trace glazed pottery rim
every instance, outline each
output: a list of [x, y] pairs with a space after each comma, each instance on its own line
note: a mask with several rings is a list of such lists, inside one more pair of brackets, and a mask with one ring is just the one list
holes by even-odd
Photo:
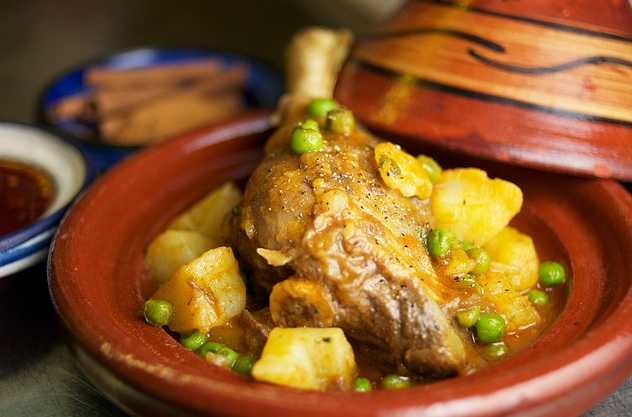
[[[4, 127], [13, 128], [25, 131], [30, 131], [37, 135], [41, 140], [48, 141], [55, 141], [58, 145], [74, 152], [77, 159], [81, 163], [83, 171], [79, 186], [73, 194], [58, 204], [53, 212], [50, 206], [41, 217], [17, 230], [11, 232], [0, 236], [0, 259], [32, 239], [49, 231], [49, 229], [59, 223], [65, 212], [71, 205], [74, 198], [85, 190], [95, 175], [95, 169], [89, 161], [84, 152], [78, 147], [73, 144], [66, 141], [51, 128], [10, 120], [0, 120], [0, 129]], [[47, 170], [45, 174], [49, 175], [57, 182], [58, 178], [56, 170]], [[13, 262], [18, 259], [14, 259], [10, 262]], [[5, 264], [1, 260], [0, 264]]]
[[[422, 411], [428, 416], [467, 415], [473, 411], [478, 415], [499, 415], [513, 410], [520, 404], [539, 406], [551, 399], [562, 397], [572, 389], [589, 385], [593, 377], [622, 371], [629, 372], [632, 365], [632, 321], [627, 319], [632, 313], [632, 287], [627, 288], [605, 320], [571, 343], [564, 349], [536, 359], [527, 366], [522, 365], [507, 373], [491, 374], [485, 370], [471, 376], [447, 380], [400, 391], [379, 390], [368, 394], [302, 391], [256, 383], [218, 381], [211, 376], [204, 377], [157, 364], [146, 363], [136, 357], [134, 351], [116, 351], [117, 339], [110, 335], [98, 334], [96, 328], [73, 316], [71, 300], [57, 295], [62, 284], [55, 270], [56, 246], [53, 242], [48, 265], [49, 286], [55, 307], [75, 341], [85, 352], [119, 377], [122, 381], [154, 398], [192, 412], [209, 412], [209, 403], [213, 403], [213, 410], [221, 414], [253, 416], [265, 411], [305, 412], [310, 411], [341, 413], [351, 416], [364, 414], [373, 401], [378, 400], [381, 412], [399, 415]], [[76, 202], [77, 210], [112, 178], [142, 162], [143, 158], [167, 148], [182, 146], [196, 134], [190, 134], [178, 139], [153, 147], [128, 159], [98, 180], [90, 191]], [[621, 185], [611, 180], [595, 179], [589, 181], [602, 188], [617, 204], [618, 210], [632, 214], [632, 198]], [[268, 116], [259, 111], [239, 117], [252, 125], [248, 129], [257, 129], [261, 132], [269, 127]], [[220, 130], [236, 135], [243, 133], [229, 122], [217, 127], [217, 140], [204, 142], [209, 146], [229, 141], [229, 137], [222, 137]], [[77, 212], [70, 210], [58, 231], [58, 236]], [[477, 389], [477, 384], [481, 379], [486, 383], [483, 392]], [[187, 388], [189, 395], [183, 397], [178, 389]]]
[[187, 51], [207, 53], [224, 57], [230, 57], [236, 60], [251, 63], [277, 77], [278, 81], [282, 82], [282, 77], [272, 64], [265, 60], [231, 50], [200, 45], [192, 46], [173, 45], [168, 46], [153, 44], [144, 44], [97, 55], [65, 68], [54, 74], [39, 92], [36, 102], [35, 114], [36, 120], [57, 135], [73, 143], [90, 145], [105, 150], [110, 149], [131, 152], [147, 148], [147, 146], [139, 145], [128, 146], [104, 143], [98, 140], [81, 138], [62, 128], [51, 120], [46, 113], [46, 97], [51, 89], [69, 74], [109, 61], [123, 55], [144, 51]]
[[[565, 153], [561, 150], [551, 150], [549, 155], [542, 157], [531, 156], [530, 148], [514, 145], [494, 144], [494, 147], [472, 146], [461, 142], [441, 141], [412, 133], [406, 132], [389, 133], [389, 127], [385, 125], [366, 120], [360, 121], [373, 131], [396, 138], [400, 138], [410, 141], [416, 141], [433, 149], [457, 153], [469, 157], [477, 159], [508, 164], [558, 175], [574, 176], [589, 179], [604, 179], [624, 182], [632, 180], [632, 176], [598, 175], [581, 165], [566, 165], [551, 161], [559, 160]], [[474, 133], [468, 137], [481, 141], [480, 135]], [[498, 156], [498, 150], [503, 151], [503, 157]], [[581, 158], [576, 155], [577, 160]]]

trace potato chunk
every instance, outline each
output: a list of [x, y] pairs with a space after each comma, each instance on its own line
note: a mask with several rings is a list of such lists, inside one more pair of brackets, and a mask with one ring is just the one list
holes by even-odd
[[238, 264], [230, 247], [219, 247], [206, 252], [199, 257], [179, 268], [157, 291], [151, 298], [167, 300], [172, 303], [174, 311], [168, 326], [172, 330], [179, 333], [189, 333], [196, 330], [207, 332], [212, 328], [224, 324], [241, 313], [245, 307], [246, 291], [244, 283], [240, 275]]
[[377, 145], [374, 150], [374, 155], [380, 175], [386, 185], [390, 188], [397, 190], [406, 197], [410, 197], [415, 196], [422, 199], [430, 197], [432, 190], [432, 183], [426, 172], [420, 162], [411, 155], [402, 150], [399, 146], [389, 142], [385, 142]]
[[536, 285], [538, 278], [539, 261], [535, 246], [531, 238], [515, 229], [510, 227], [505, 227], [501, 232], [485, 244], [485, 248], [488, 252], [492, 260], [511, 267], [515, 271], [511, 275], [511, 282], [514, 288], [520, 292], [531, 288]]
[[227, 238], [224, 223], [226, 217], [231, 211], [235, 207], [239, 204], [242, 198], [242, 193], [235, 184], [231, 182], [227, 182], [218, 188], [212, 191], [205, 197], [179, 216], [170, 224], [169, 229], [196, 231], [221, 244], [225, 243]]
[[434, 187], [431, 202], [431, 209], [436, 222], [435, 227], [447, 229], [456, 235], [460, 239], [472, 242], [480, 247], [501, 231], [520, 210], [523, 199], [521, 190], [515, 184], [499, 179], [490, 179], [483, 170], [471, 168], [445, 170]]
[[353, 351], [342, 330], [338, 328], [275, 328], [270, 333], [261, 356], [252, 369], [252, 375], [256, 380], [303, 389], [324, 390], [331, 388], [349, 389], [355, 376], [356, 366]]
[[211, 239], [197, 232], [182, 230], [167, 230], [156, 237], [149, 246], [146, 255], [146, 264], [150, 272], [152, 277], [161, 283], [166, 281], [181, 266], [189, 262], [211, 248], [217, 246]]
[[483, 290], [485, 298], [494, 306], [497, 313], [502, 315], [505, 319], [507, 324], [507, 331], [511, 332], [529, 327], [537, 324], [540, 319], [538, 312], [530, 302], [526, 296], [522, 295], [513, 288], [510, 275], [504, 271], [502, 267], [499, 269], [497, 264], [492, 263], [488, 272], [478, 277], [477, 280]]

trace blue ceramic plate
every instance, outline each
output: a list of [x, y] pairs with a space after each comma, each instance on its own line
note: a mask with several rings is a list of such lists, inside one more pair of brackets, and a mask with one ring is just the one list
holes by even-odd
[[14, 232], [0, 236], [0, 277], [14, 273], [31, 265], [44, 258], [55, 230], [65, 211], [76, 196], [90, 181], [94, 175], [94, 171], [80, 151], [75, 147], [63, 141], [55, 135], [36, 127], [15, 123], [0, 123], [0, 158], [18, 161], [40, 168], [51, 177], [55, 188], [55, 196], [46, 212], [35, 222]]
[[192, 61], [211, 58], [223, 62], [227, 67], [236, 64], [246, 65], [249, 74], [244, 93], [244, 102], [248, 108], [269, 107], [275, 106], [283, 90], [282, 79], [278, 72], [252, 59], [235, 54], [212, 51], [207, 49], [184, 48], [141, 48], [118, 53], [106, 58], [93, 60], [61, 75], [45, 88], [40, 97], [38, 105], [38, 118], [45, 124], [53, 128], [65, 138], [72, 141], [81, 148], [90, 160], [102, 171], [139, 148], [109, 145], [100, 142], [94, 126], [72, 120], [57, 122], [48, 117], [49, 112], [53, 106], [65, 97], [87, 92], [89, 88], [84, 82], [84, 74], [91, 68], [96, 66], [120, 69], [130, 69]]

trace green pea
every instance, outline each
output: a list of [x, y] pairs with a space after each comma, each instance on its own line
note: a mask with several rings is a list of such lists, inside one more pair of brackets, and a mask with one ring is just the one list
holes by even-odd
[[506, 355], [508, 350], [506, 344], [502, 342], [495, 343], [488, 345], [485, 349], [485, 354], [490, 358], [495, 359], [499, 359]]
[[491, 259], [489, 253], [483, 249], [475, 247], [466, 252], [469, 257], [477, 263], [471, 272], [476, 275], [482, 274], [488, 271], [490, 265]]
[[440, 165], [432, 158], [428, 156], [424, 155], [420, 155], [416, 158], [421, 164], [424, 170], [432, 183], [436, 183], [441, 175], [442, 173], [442, 169]]
[[302, 154], [310, 152], [315, 152], [321, 150], [324, 145], [323, 137], [319, 130], [308, 129], [299, 126], [294, 129], [291, 138], [291, 147], [294, 152], [298, 154]]
[[235, 351], [228, 347], [222, 347], [217, 353], [217, 355], [222, 356], [226, 358], [228, 366], [232, 368], [236, 363], [239, 358], [240, 355]]
[[480, 317], [480, 310], [478, 307], [474, 307], [467, 310], [458, 312], [456, 316], [458, 321], [459, 325], [465, 328], [470, 328], [474, 326], [478, 321]]
[[481, 313], [478, 321], [475, 326], [478, 340], [483, 343], [489, 344], [501, 341], [505, 327], [505, 321], [500, 315], [493, 313]]
[[465, 240], [463, 240], [459, 242], [462, 249], [467, 252], [472, 249], [476, 247], [474, 245], [472, 242]]
[[536, 289], [532, 289], [528, 294], [528, 298], [529, 300], [533, 305], [540, 306], [548, 304], [549, 300], [549, 298], [546, 292]]
[[408, 388], [412, 385], [410, 379], [406, 377], [394, 374], [386, 375], [382, 380], [382, 384], [383, 388], [390, 390], [396, 390], [401, 389]]
[[199, 331], [195, 331], [189, 335], [181, 338], [180, 339], [181, 344], [186, 348], [191, 351], [195, 351], [204, 345], [207, 339], [206, 335]]
[[332, 99], [326, 98], [318, 98], [313, 100], [312, 100], [308, 106], [308, 112], [312, 117], [316, 117], [318, 118], [326, 116], [328, 112], [338, 107], [338, 103]]
[[319, 125], [317, 121], [313, 119], [306, 119], [306, 120], [300, 123], [300, 127], [305, 128], [303, 129], [317, 130], [317, 132], [320, 128]]
[[566, 280], [566, 273], [564, 267], [560, 263], [551, 261], [547, 261], [540, 264], [539, 273], [539, 279], [540, 283], [546, 287], [551, 287], [559, 285], [564, 284]]
[[197, 351], [197, 352], [200, 356], [205, 357], [209, 353], [216, 353], [220, 350], [225, 347], [225, 345], [220, 343], [212, 342], [205, 342]]
[[355, 126], [355, 120], [352, 112], [346, 109], [333, 109], [328, 112], [326, 118], [326, 125], [327, 129], [335, 133], [344, 135], [346, 136], [351, 134]]
[[370, 381], [366, 378], [360, 377], [354, 381], [354, 391], [359, 392], [368, 392], [372, 390], [372, 386]]
[[251, 370], [254, 365], [255, 360], [252, 356], [248, 355], [239, 355], [239, 356], [234, 363], [232, 367], [233, 370], [238, 373], [245, 376], [249, 376], [251, 374]]
[[434, 229], [429, 233], [427, 241], [429, 251], [432, 256], [437, 257], [444, 257], [448, 255], [450, 251], [451, 245], [453, 239], [453, 235], [449, 232], [445, 230], [441, 229]]
[[169, 322], [173, 313], [173, 307], [171, 303], [165, 300], [155, 299], [150, 299], [145, 302], [143, 310], [145, 321], [153, 326], [160, 327], [167, 325]]

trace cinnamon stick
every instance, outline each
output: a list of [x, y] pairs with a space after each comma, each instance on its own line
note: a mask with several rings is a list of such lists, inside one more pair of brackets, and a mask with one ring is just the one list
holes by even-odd
[[76, 95], [69, 96], [60, 100], [49, 110], [48, 114], [51, 119], [56, 121], [60, 121], [79, 117], [85, 110], [91, 99], [91, 94], [78, 94]]
[[138, 145], [149, 144], [206, 125], [235, 114], [243, 110], [242, 91], [248, 77], [246, 65], [237, 65], [227, 68], [215, 60], [199, 61], [128, 70], [105, 68], [96, 68], [87, 72], [85, 81], [93, 87], [93, 92], [66, 98], [58, 103], [51, 111], [51, 116], [58, 120], [71, 118], [97, 121], [103, 141], [123, 145]]
[[176, 135], [210, 124], [238, 113], [243, 109], [242, 98], [240, 92], [234, 91], [217, 95], [202, 94], [197, 91], [185, 91], [153, 100], [131, 112], [127, 112], [122, 116], [116, 116], [104, 119], [100, 125], [101, 134], [107, 142], [122, 145], [137, 145], [155, 143]]
[[136, 106], [143, 105], [153, 100], [181, 91], [198, 91], [207, 94], [216, 93], [225, 90], [232, 90], [242, 88], [247, 80], [247, 68], [241, 64], [229, 68], [222, 72], [193, 79], [188, 79], [186, 83], [174, 79], [175, 83], [165, 83], [153, 85], [148, 85], [144, 88], [124, 89], [97, 89], [94, 95], [94, 101], [101, 117], [107, 117], [119, 112], [133, 111]]
[[203, 77], [219, 73], [223, 70], [223, 65], [216, 60], [212, 59], [206, 59], [183, 63], [166, 64], [144, 68], [126, 69], [119, 69], [103, 67], [97, 67], [88, 71], [85, 77], [86, 83], [96, 88], [117, 89], [136, 87], [143, 85], [172, 84], [177, 80]]

